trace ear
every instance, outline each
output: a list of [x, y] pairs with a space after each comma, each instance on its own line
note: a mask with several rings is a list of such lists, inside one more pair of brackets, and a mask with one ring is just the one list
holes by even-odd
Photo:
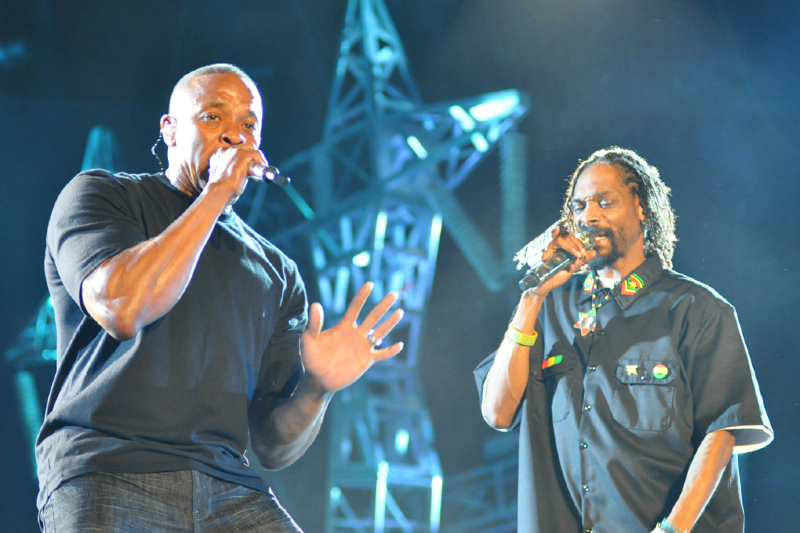
[[177, 126], [177, 122], [175, 118], [168, 114], [166, 114], [161, 117], [160, 123], [163, 140], [167, 147], [174, 147], [176, 143], [175, 138], [175, 131]]
[[642, 206], [640, 197], [637, 195], [635, 196], [636, 200], [637, 218], [641, 224], [644, 224], [647, 220], [646, 216], [644, 215], [644, 211]]

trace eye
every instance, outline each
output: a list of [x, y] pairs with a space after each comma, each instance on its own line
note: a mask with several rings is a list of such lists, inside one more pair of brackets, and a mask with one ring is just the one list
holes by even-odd
[[576, 213], [582, 212], [584, 208], [584, 204], [580, 203], [573, 203], [573, 211]]
[[203, 115], [203, 119], [206, 121], [215, 121], [219, 120], [219, 116], [210, 113], [208, 114]]
[[256, 124], [254, 123], [245, 123], [244, 126], [244, 128], [252, 131], [256, 130]]

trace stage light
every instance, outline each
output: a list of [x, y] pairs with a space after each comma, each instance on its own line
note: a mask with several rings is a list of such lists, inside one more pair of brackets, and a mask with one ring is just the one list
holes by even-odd
[[486, 138], [480, 132], [476, 132], [471, 135], [470, 139], [471, 139], [472, 143], [477, 151], [482, 153], [487, 151], [489, 147], [489, 144]]
[[369, 265], [371, 258], [370, 254], [366, 251], [362, 251], [362, 252], [358, 254], [353, 257], [352, 261], [355, 266], [361, 267], [365, 267]]
[[470, 108], [470, 114], [477, 120], [481, 122], [487, 121], [499, 117], [507, 116], [511, 111], [519, 105], [519, 95], [514, 91], [508, 91], [505, 96], [482, 103]]
[[458, 121], [459, 121], [464, 131], [472, 131], [475, 127], [475, 121], [461, 106], [456, 105], [449, 107], [449, 112], [452, 117]]
[[407, 143], [409, 146], [420, 159], [423, 159], [427, 158], [428, 154], [426, 150], [419, 140], [414, 136], [409, 136], [407, 139]]
[[408, 449], [410, 438], [409, 432], [405, 429], [399, 429], [395, 435], [395, 448], [397, 452], [401, 455], [405, 455]]

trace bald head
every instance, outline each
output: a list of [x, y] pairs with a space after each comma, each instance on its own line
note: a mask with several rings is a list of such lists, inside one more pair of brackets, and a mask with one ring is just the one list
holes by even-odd
[[201, 67], [184, 75], [175, 86], [172, 91], [169, 103], [169, 115], [178, 115], [180, 108], [186, 100], [185, 96], [190, 94], [193, 81], [202, 76], [216, 74], [231, 73], [239, 76], [242, 80], [251, 90], [255, 94], [261, 96], [253, 80], [241, 69], [235, 65], [224, 63], [219, 63]]

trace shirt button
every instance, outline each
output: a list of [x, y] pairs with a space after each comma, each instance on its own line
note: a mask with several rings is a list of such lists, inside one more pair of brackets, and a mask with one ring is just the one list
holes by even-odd
[[593, 533], [593, 529], [591, 528], [590, 528], [586, 530], [586, 533]]
[[590, 489], [588, 485], [584, 485], [583, 487], [583, 491], [586, 493], [590, 492]]
[[604, 330], [599, 330], [597, 333], [598, 336], [600, 336], [604, 335]]
[[588, 443], [584, 442], [581, 442], [580, 444], [580, 448], [583, 449], [589, 448], [588, 447]]
[[592, 406], [587, 404], [587, 405], [584, 406], [584, 411], [588, 411], [587, 412], [591, 410], [592, 408]]
[[591, 366], [587, 369], [592, 372], [596, 372], [597, 371], [597, 367], [595, 366]]

